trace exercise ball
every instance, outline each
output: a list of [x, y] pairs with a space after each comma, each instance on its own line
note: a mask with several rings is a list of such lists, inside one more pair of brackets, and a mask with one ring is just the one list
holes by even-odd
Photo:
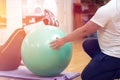
[[22, 43], [21, 49], [21, 53], [23, 61], [27, 68], [32, 72], [37, 75], [46, 77], [47, 76], [56, 76], [58, 75], [65, 70], [65, 68], [69, 65], [72, 55], [72, 44], [69, 42], [64, 45], [59, 49], [55, 50], [57, 49], [52, 49], [50, 46], [50, 42], [54, 40], [58, 37], [58, 38], [62, 37], [66, 35], [62, 30], [58, 28], [53, 26], [47, 26], [49, 25], [42, 27], [41, 27], [34, 30], [27, 34]]

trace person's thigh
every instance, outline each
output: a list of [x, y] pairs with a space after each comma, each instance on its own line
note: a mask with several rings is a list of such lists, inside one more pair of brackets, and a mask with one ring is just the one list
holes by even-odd
[[84, 41], [82, 45], [85, 52], [92, 58], [100, 52], [101, 52], [98, 42], [98, 39], [94, 38], [90, 38], [85, 40]]
[[118, 71], [120, 68], [120, 59], [118, 58], [111, 57], [100, 53], [101, 54], [99, 54], [92, 59], [83, 71], [81, 76], [82, 78], [82, 80], [114, 80], [118, 75]]
[[0, 45], [0, 71], [4, 71], [17, 69], [19, 66], [21, 62], [21, 45], [25, 36], [26, 36], [26, 34], [23, 28], [18, 28], [20, 29], [16, 29], [11, 35], [5, 43], [5, 45], [4, 43], [1, 47]]

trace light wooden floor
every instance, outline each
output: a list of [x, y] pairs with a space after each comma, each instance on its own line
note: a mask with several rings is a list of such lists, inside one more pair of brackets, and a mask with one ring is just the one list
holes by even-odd
[[[73, 72], [77, 72], [81, 73], [86, 65], [87, 65], [90, 60], [90, 58], [84, 51], [82, 47], [82, 43], [84, 39], [76, 41], [73, 42], [73, 54], [72, 52], [73, 55], [70, 63], [66, 69], [64, 70], [67, 71]], [[79, 79], [74, 79], [77, 80], [81, 80]]]
[[73, 54], [72, 59], [69, 65], [66, 69], [66, 71], [76, 72], [80, 72], [81, 73], [84, 68], [88, 62], [89, 62], [90, 58], [84, 51], [82, 48], [82, 44], [83, 40], [77, 40], [79, 41], [74, 41], [73, 44]]
[[[74, 41], [73, 44], [73, 54], [72, 52], [73, 55], [70, 63], [66, 69], [65, 70], [65, 71], [72, 72], [77, 72], [81, 73], [85, 66], [86, 66], [90, 59], [89, 56], [87, 56], [85, 52], [84, 52], [82, 48], [82, 44], [83, 38], [82, 40]], [[17, 80], [15, 79], [1, 78], [0, 78], [0, 80]], [[79, 79], [74, 79], [77, 80], [81, 80]]]

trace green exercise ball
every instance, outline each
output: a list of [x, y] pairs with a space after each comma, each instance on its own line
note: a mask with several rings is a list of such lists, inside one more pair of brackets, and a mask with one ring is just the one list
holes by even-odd
[[45, 26], [44, 26], [34, 30], [27, 34], [23, 41], [21, 48], [21, 53], [23, 61], [27, 68], [32, 72], [40, 76], [54, 76], [58, 75], [62, 72], [63, 72], [65, 68], [69, 65], [72, 55], [72, 44], [70, 42], [65, 44], [66, 45], [63, 45], [60, 49], [56, 50], [51, 48], [50, 46], [50, 42], [56, 39], [57, 36], [59, 38], [64, 36], [66, 35], [63, 31], [58, 28], [53, 26], [47, 26], [49, 25]]

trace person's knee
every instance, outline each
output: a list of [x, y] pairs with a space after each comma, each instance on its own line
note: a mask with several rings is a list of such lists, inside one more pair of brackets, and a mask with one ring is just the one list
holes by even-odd
[[88, 48], [87, 46], [88, 40], [85, 40], [82, 44], [82, 46], [85, 52]]
[[99, 48], [98, 40], [96, 39], [85, 39], [87, 40], [83, 41], [82, 46], [84, 50], [85, 51], [90, 50], [95, 48]]
[[82, 44], [83, 50], [85, 47], [85, 40]]

